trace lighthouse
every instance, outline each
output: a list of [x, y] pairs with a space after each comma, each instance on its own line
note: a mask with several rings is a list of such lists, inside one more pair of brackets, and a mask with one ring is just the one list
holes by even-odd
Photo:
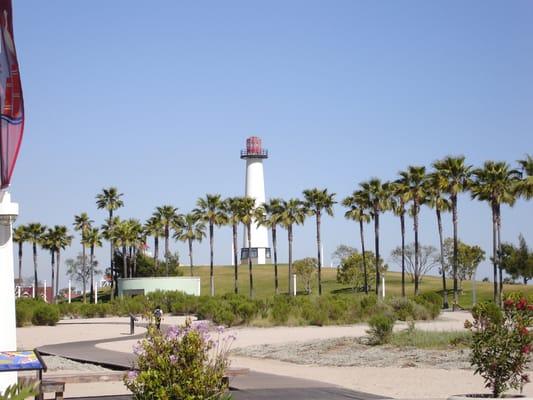
[[[246, 149], [241, 151], [241, 159], [246, 160], [246, 169], [245, 196], [255, 199], [256, 208], [265, 202], [265, 190], [263, 164], [263, 160], [268, 158], [268, 151], [262, 148], [261, 138], [253, 136], [246, 139]], [[258, 227], [255, 221], [251, 225], [251, 242], [249, 247], [248, 242], [247, 227], [244, 228], [244, 243], [241, 252], [241, 261], [248, 260], [248, 248], [250, 247], [251, 257], [256, 264], [263, 264], [270, 263], [271, 257], [271, 251], [268, 242], [268, 232], [267, 227], [263, 226]]]

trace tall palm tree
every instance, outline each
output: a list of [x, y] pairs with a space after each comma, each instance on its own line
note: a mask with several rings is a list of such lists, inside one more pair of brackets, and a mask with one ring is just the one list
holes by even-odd
[[52, 282], [51, 282], [53, 297], [56, 298], [58, 294], [59, 284], [59, 273], [61, 258], [61, 251], [71, 244], [72, 237], [68, 232], [68, 228], [64, 226], [55, 225], [54, 228], [48, 228], [47, 232], [43, 236], [43, 245], [42, 247], [49, 250], [51, 254]]
[[32, 244], [33, 253], [34, 275], [34, 288], [35, 286], [34, 298], [36, 297], [38, 290], [38, 275], [37, 268], [38, 270], [37, 255], [37, 245], [41, 245], [43, 240], [43, 236], [46, 231], [46, 226], [39, 223], [29, 223], [27, 226], [27, 231], [28, 237], [27, 241]]
[[[111, 224], [108, 229], [113, 230], [114, 212], [115, 211], [124, 205], [122, 198], [123, 194], [118, 192], [117, 187], [102, 188], [102, 192], [96, 196], [96, 202], [98, 209], [106, 209], [108, 212], [108, 223]], [[115, 289], [115, 280], [116, 278], [114, 262], [114, 244], [112, 240], [110, 240], [110, 260], [111, 286], [111, 299], [114, 299]]]
[[292, 198], [287, 201], [283, 200], [280, 206], [280, 225], [284, 227], [287, 231], [288, 235], [288, 281], [289, 293], [290, 295], [295, 294], [291, 285], [292, 269], [292, 258], [293, 236], [293, 226], [303, 224], [306, 216], [306, 211], [301, 200]]
[[159, 216], [154, 215], [147, 220], [144, 226], [144, 231], [147, 236], [152, 236], [154, 239], [154, 253], [153, 255], [155, 268], [157, 269], [159, 262], [159, 238], [164, 236], [164, 227]]
[[249, 291], [250, 299], [254, 297], [253, 277], [252, 266], [251, 243], [251, 226], [255, 221], [255, 199], [249, 197], [245, 197], [240, 200], [239, 215], [240, 221], [244, 224], [246, 228], [248, 247], [248, 255], [249, 277], [249, 284], [250, 286]]
[[361, 194], [365, 204], [368, 204], [371, 216], [374, 221], [375, 245], [375, 257], [376, 279], [376, 285], [375, 292], [378, 296], [380, 285], [380, 267], [379, 262], [380, 258], [379, 245], [379, 215], [390, 208], [390, 182], [383, 182], [378, 178], [373, 178], [368, 181], [360, 183], [361, 190]]
[[433, 171], [428, 177], [426, 191], [428, 195], [428, 205], [435, 209], [439, 236], [440, 254], [440, 261], [442, 278], [443, 294], [443, 308], [446, 309], [449, 307], [446, 279], [446, 274], [444, 262], [444, 241], [442, 223], [442, 212], [449, 212], [451, 208], [449, 200], [443, 196], [447, 186], [447, 180], [443, 175], [436, 171]]
[[94, 289], [94, 252], [96, 247], [102, 247], [102, 236], [100, 230], [96, 227], [91, 227], [87, 232], [84, 239], [84, 246], [89, 247], [90, 251], [89, 266], [90, 264], [90, 302], [95, 302]]
[[367, 295], [368, 293], [368, 276], [366, 260], [364, 236], [364, 223], [369, 223], [371, 218], [367, 211], [368, 206], [365, 202], [365, 200], [360, 191], [354, 191], [352, 195], [347, 197], [342, 201], [342, 205], [349, 209], [344, 213], [345, 218], [353, 220], [359, 223], [360, 237], [363, 262], [364, 286], [364, 290]]
[[325, 211], [328, 215], [333, 216], [333, 206], [336, 202], [334, 199], [335, 193], [328, 194], [327, 189], [322, 190], [315, 188], [309, 189], [303, 191], [305, 201], [304, 204], [308, 215], [315, 216], [316, 220], [316, 237], [317, 243], [318, 265], [318, 292], [320, 296], [322, 293], [321, 266], [322, 268], [321, 241], [321, 222], [322, 212]]
[[274, 259], [275, 291], [276, 295], [279, 294], [278, 266], [277, 259], [277, 226], [280, 222], [281, 216], [281, 208], [282, 200], [277, 198], [273, 198], [256, 209], [256, 220], [258, 225], [261, 225], [271, 229], [272, 237], [273, 255]]
[[401, 287], [402, 297], [406, 297], [405, 288], [405, 223], [406, 205], [409, 200], [409, 186], [401, 179], [391, 184], [391, 208], [394, 214], [400, 218], [401, 238], [401, 270], [402, 268], [401, 277]]
[[74, 229], [80, 232], [81, 236], [82, 251], [83, 267], [85, 269], [87, 261], [86, 254], [86, 246], [84, 242], [87, 234], [90, 229], [94, 221], [91, 220], [86, 212], [82, 212], [74, 217]]
[[166, 274], [168, 277], [168, 260], [170, 255], [169, 246], [170, 229], [172, 225], [176, 222], [178, 208], [174, 207], [170, 205], [164, 205], [157, 208], [153, 215], [156, 218], [160, 220], [164, 228], [165, 250], [166, 270]]
[[175, 231], [174, 238], [181, 241], [188, 243], [190, 266], [190, 276], [193, 276], [193, 242], [196, 241], [201, 242], [206, 235], [205, 230], [206, 227], [204, 222], [200, 220], [199, 216], [194, 213], [189, 213], [184, 215], [180, 215], [175, 225], [174, 230]]
[[214, 278], [214, 272], [213, 268], [214, 264], [214, 227], [217, 226], [224, 225], [227, 220], [223, 207], [223, 203], [219, 194], [207, 194], [205, 198], [199, 198], [197, 201], [197, 207], [193, 212], [198, 214], [204, 222], [208, 223], [209, 227], [210, 255], [210, 293], [212, 297], [215, 293]]
[[465, 156], [458, 156], [456, 157], [448, 156], [443, 159], [433, 162], [433, 168], [446, 179], [445, 192], [448, 193], [451, 205], [453, 226], [453, 266], [452, 264], [453, 277], [454, 297], [453, 310], [458, 309], [458, 280], [457, 276], [458, 262], [458, 214], [457, 210], [458, 194], [468, 189], [470, 184], [471, 171], [472, 166], [465, 164]]
[[[494, 285], [494, 300], [501, 303], [501, 299], [503, 288], [503, 276], [501, 263], [499, 261], [501, 250], [500, 232], [501, 228], [501, 214], [500, 212], [501, 204], [513, 205], [516, 199], [514, 190], [517, 184], [520, 180], [520, 171], [512, 169], [506, 162], [485, 161], [483, 168], [478, 168], [473, 171], [474, 178], [471, 187], [471, 191], [472, 197], [482, 201], [487, 201], [491, 207], [493, 228], [493, 255], [492, 259], [493, 263]], [[497, 284], [498, 278], [497, 270], [499, 266], [499, 289]]]
[[54, 288], [55, 274], [55, 249], [53, 241], [53, 231], [51, 228], [47, 228], [47, 231], [42, 235], [41, 240], [41, 245], [42, 249], [50, 251], [51, 261], [51, 285], [52, 297], [51, 301], [55, 303], [55, 298], [54, 294], [55, 292]]
[[18, 280], [20, 285], [22, 282], [22, 268], [23, 248], [23, 244], [28, 241], [27, 227], [24, 225], [20, 225], [13, 229], [13, 240], [18, 246]]
[[418, 218], [421, 204], [424, 204], [426, 197], [425, 189], [426, 169], [424, 166], [408, 166], [407, 171], [401, 171], [399, 174], [401, 178], [397, 181], [407, 190], [405, 193], [408, 200], [413, 202], [412, 209], [414, 233], [415, 257], [415, 265], [414, 269], [415, 273], [415, 295], [419, 295], [419, 280], [418, 273], [420, 269], [419, 266], [419, 223]]
[[517, 183], [515, 193], [520, 196], [524, 197], [525, 199], [529, 199], [533, 198], [533, 156], [527, 154], [523, 160], [517, 160], [522, 170], [522, 180]]
[[239, 266], [238, 257], [238, 224], [241, 223], [242, 205], [243, 197], [232, 197], [224, 200], [223, 207], [224, 207], [224, 211], [227, 217], [228, 224], [231, 224], [232, 228], [233, 255], [234, 271], [234, 293], [238, 294], [239, 290], [238, 285], [238, 264]]

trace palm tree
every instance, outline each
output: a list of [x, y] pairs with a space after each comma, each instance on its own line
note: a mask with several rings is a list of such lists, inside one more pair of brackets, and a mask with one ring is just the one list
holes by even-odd
[[86, 256], [86, 246], [84, 243], [87, 234], [93, 222], [85, 211], [74, 217], [75, 221], [73, 225], [75, 230], [81, 232], [82, 256], [84, 265], [83, 266], [84, 271], [86, 266], [87, 261]]
[[517, 183], [515, 193], [520, 196], [524, 197], [525, 199], [529, 199], [533, 198], [533, 156], [527, 154], [525, 159], [521, 160], [517, 160], [521, 167], [523, 179]]
[[52, 291], [54, 299], [58, 296], [60, 260], [61, 250], [64, 249], [71, 244], [72, 238], [68, 233], [68, 227], [56, 225], [54, 228], [48, 228], [48, 231], [43, 236], [43, 243], [42, 247], [49, 250], [51, 254], [52, 279], [51, 281]]
[[181, 241], [188, 242], [190, 266], [190, 276], [193, 276], [193, 242], [196, 241], [201, 242], [206, 235], [205, 232], [205, 223], [201, 221], [198, 215], [194, 213], [189, 213], [184, 215], [180, 215], [175, 225], [174, 230], [175, 231], [174, 238]]
[[22, 266], [23, 250], [23, 246], [24, 242], [28, 241], [27, 227], [24, 225], [20, 225], [13, 229], [13, 241], [18, 244], [18, 280], [20, 285], [22, 282]]
[[383, 182], [378, 178], [373, 178], [368, 181], [360, 183], [361, 191], [361, 195], [364, 200], [364, 203], [368, 205], [372, 219], [374, 220], [375, 246], [375, 257], [376, 279], [376, 285], [375, 292], [377, 296], [379, 294], [380, 278], [380, 267], [379, 262], [380, 258], [379, 247], [379, 215], [390, 208], [390, 182]]
[[322, 212], [325, 211], [328, 215], [333, 216], [333, 206], [336, 202], [334, 199], [335, 193], [328, 194], [326, 189], [321, 190], [316, 188], [304, 190], [303, 192], [305, 200], [304, 205], [308, 214], [316, 217], [316, 233], [318, 261], [318, 294], [321, 296], [322, 292], [321, 269], [322, 265], [321, 244], [321, 233], [320, 229]]
[[214, 272], [213, 268], [214, 258], [214, 226], [225, 225], [227, 218], [223, 210], [223, 203], [219, 194], [207, 194], [205, 198], [199, 198], [197, 201], [197, 208], [193, 211], [199, 215], [201, 220], [209, 224], [210, 257], [210, 293], [213, 297], [215, 292], [214, 281]]
[[419, 224], [418, 217], [420, 209], [420, 205], [425, 203], [426, 197], [425, 190], [426, 168], [423, 166], [408, 166], [407, 171], [402, 171], [398, 174], [402, 177], [397, 181], [407, 190], [405, 193], [407, 199], [413, 202], [412, 210], [415, 241], [414, 240], [415, 250], [415, 265], [414, 269], [415, 273], [415, 296], [419, 294], [419, 279], [418, 275], [419, 267], [419, 242], [418, 238]]
[[442, 278], [443, 292], [443, 308], [446, 309], [449, 307], [448, 300], [448, 295], [446, 281], [446, 275], [444, 261], [444, 243], [441, 212], [449, 212], [451, 208], [449, 200], [443, 196], [447, 186], [447, 179], [438, 172], [434, 171], [428, 177], [426, 191], [428, 195], [428, 205], [435, 209], [437, 220], [440, 250], [440, 261]]
[[157, 208], [153, 215], [155, 218], [159, 219], [164, 228], [165, 250], [166, 270], [166, 274], [168, 277], [168, 260], [170, 255], [169, 246], [170, 229], [172, 225], [174, 225], [176, 221], [178, 209], [170, 205], [164, 205]]
[[154, 215], [146, 221], [144, 227], [144, 231], [147, 236], [152, 236], [154, 239], [154, 256], [153, 254], [155, 268], [159, 267], [158, 266], [159, 260], [158, 261], [159, 253], [159, 238], [164, 236], [164, 227], [161, 221], [161, 219]]
[[295, 225], [303, 224], [306, 216], [306, 211], [301, 200], [297, 199], [290, 199], [287, 201], [283, 200], [280, 206], [280, 218], [279, 223], [287, 230], [288, 236], [288, 281], [289, 293], [290, 295], [295, 294], [291, 285], [292, 269], [292, 257], [293, 235], [293, 226]]
[[402, 297], [406, 297], [405, 288], [405, 222], [406, 204], [409, 200], [409, 187], [402, 180], [398, 180], [391, 184], [391, 207], [394, 214], [400, 218], [401, 238], [401, 270], [402, 268], [401, 277], [401, 285]]
[[277, 226], [280, 222], [281, 216], [281, 207], [282, 201], [281, 199], [273, 198], [256, 209], [256, 220], [258, 225], [261, 225], [271, 229], [272, 235], [272, 241], [274, 261], [275, 289], [276, 296], [279, 293], [278, 271], [277, 254]]
[[94, 294], [94, 255], [95, 247], [102, 247], [102, 236], [99, 229], [97, 227], [93, 228], [91, 227], [86, 234], [83, 242], [84, 246], [89, 247], [90, 251], [90, 257], [89, 261], [90, 269], [90, 302], [94, 302], [95, 297]]
[[249, 197], [245, 197], [240, 200], [239, 217], [240, 221], [244, 224], [246, 228], [248, 247], [248, 255], [249, 277], [249, 281], [250, 287], [249, 291], [250, 299], [254, 297], [253, 277], [252, 266], [251, 243], [251, 226], [255, 219], [255, 199]]
[[345, 218], [359, 222], [361, 246], [363, 262], [364, 284], [364, 290], [367, 295], [368, 293], [368, 274], [367, 270], [365, 249], [364, 236], [364, 228], [363, 224], [370, 222], [371, 217], [367, 212], [368, 205], [363, 201], [365, 200], [360, 191], [354, 191], [352, 195], [347, 197], [342, 202], [342, 206], [349, 208], [345, 213]]
[[[118, 192], [118, 189], [115, 187], [111, 187], [107, 188], [103, 188], [101, 193], [96, 196], [96, 202], [98, 209], [106, 209], [108, 212], [108, 223], [110, 224], [109, 229], [112, 231], [113, 227], [112, 225], [114, 221], [113, 215], [115, 210], [123, 206], [124, 204], [121, 198], [123, 194]], [[112, 240], [110, 240], [110, 260], [111, 284], [112, 284], [111, 291], [111, 299], [115, 298], [114, 297], [115, 291], [115, 278], [114, 253], [114, 244]]]
[[241, 222], [242, 206], [243, 197], [232, 197], [226, 199], [223, 204], [225, 214], [226, 214], [228, 222], [232, 227], [233, 256], [234, 270], [234, 293], [238, 294], [239, 290], [238, 285], [238, 234], [238, 224]]
[[441, 174], [446, 181], [446, 185], [445, 192], [448, 193], [451, 204], [453, 227], [453, 264], [452, 269], [453, 273], [454, 299], [453, 310], [456, 310], [458, 306], [458, 280], [457, 276], [458, 260], [458, 219], [457, 206], [458, 194], [468, 189], [470, 182], [471, 170], [471, 166], [465, 164], [465, 156], [460, 156], [456, 157], [448, 156], [433, 163], [433, 167], [437, 172]]
[[41, 247], [44, 249], [49, 251], [51, 256], [51, 285], [52, 297], [52, 302], [55, 302], [55, 297], [53, 296], [55, 292], [54, 288], [55, 274], [55, 248], [53, 242], [53, 232], [51, 228], [47, 228], [47, 231], [42, 235], [41, 242]]
[[140, 221], [136, 219], [131, 218], [127, 220], [129, 227], [129, 236], [128, 240], [129, 244], [129, 257], [131, 264], [131, 269], [130, 273], [132, 277], [137, 277], [137, 257], [139, 249], [144, 249], [146, 242], [146, 238], [144, 233], [143, 226]]
[[44, 226], [39, 223], [29, 223], [27, 226], [27, 234], [28, 236], [27, 241], [32, 244], [33, 252], [34, 274], [34, 288], [35, 286], [34, 298], [36, 297], [38, 290], [38, 274], [37, 270], [38, 266], [37, 259], [37, 245], [41, 245], [43, 240], [43, 236], [46, 231], [46, 226]]
[[[500, 231], [501, 229], [501, 214], [500, 212], [501, 204], [513, 205], [516, 199], [514, 191], [517, 184], [520, 180], [520, 171], [511, 169], [509, 165], [505, 162], [486, 161], [482, 168], [478, 168], [473, 171], [474, 179], [471, 185], [472, 198], [476, 198], [481, 201], [487, 201], [491, 207], [493, 228], [493, 255], [494, 293], [494, 300], [501, 303], [501, 299], [503, 288], [503, 279], [502, 267], [499, 259], [501, 251]], [[499, 290], [497, 285], [498, 277], [497, 270], [499, 266]]]

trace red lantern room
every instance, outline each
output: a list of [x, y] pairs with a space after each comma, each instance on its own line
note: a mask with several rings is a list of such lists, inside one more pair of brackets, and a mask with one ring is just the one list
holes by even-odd
[[260, 137], [253, 136], [246, 139], [246, 149], [241, 151], [241, 159], [248, 159], [257, 158], [264, 159], [268, 158], [268, 151], [262, 148], [262, 141]]

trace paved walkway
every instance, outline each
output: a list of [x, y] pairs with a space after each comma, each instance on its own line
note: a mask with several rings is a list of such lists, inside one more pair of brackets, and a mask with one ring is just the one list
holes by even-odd
[[[334, 400], [351, 399], [368, 400], [381, 399], [386, 397], [366, 393], [348, 390], [328, 383], [250, 371], [247, 375], [232, 378], [230, 381], [231, 393], [234, 400], [288, 399], [296, 400], [313, 399], [329, 399]], [[132, 336], [127, 336], [110, 339], [87, 341], [42, 346], [37, 349], [44, 354], [55, 355], [74, 360], [98, 364], [109, 368], [123, 370], [131, 368], [135, 359], [134, 354], [100, 349], [95, 344], [104, 343], [143, 338], [143, 334]], [[92, 399], [107, 400], [132, 400], [130, 395], [119, 395], [117, 396], [104, 396], [76, 398], [78, 400], [88, 400]]]

